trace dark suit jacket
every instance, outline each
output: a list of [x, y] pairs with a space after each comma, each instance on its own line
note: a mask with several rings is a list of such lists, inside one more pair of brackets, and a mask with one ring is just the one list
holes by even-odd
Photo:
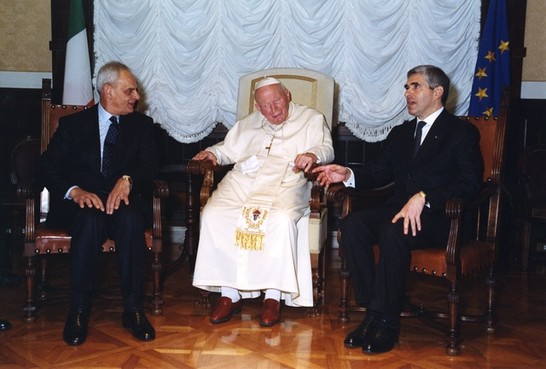
[[454, 197], [466, 199], [477, 193], [482, 183], [483, 163], [479, 145], [479, 132], [471, 123], [461, 120], [444, 109], [431, 127], [416, 156], [412, 160], [412, 156], [416, 119], [407, 121], [391, 130], [385, 142], [383, 152], [380, 158], [371, 162], [360, 170], [354, 170], [357, 189], [361, 186], [369, 188], [381, 187], [395, 180], [395, 196], [390, 200], [402, 205], [406, 203], [409, 198], [420, 191], [425, 191], [430, 207], [430, 211], [444, 212], [447, 198]]
[[60, 119], [59, 125], [50, 142], [47, 149], [42, 155], [38, 168], [38, 181], [50, 191], [50, 209], [47, 220], [50, 225], [66, 224], [67, 218], [73, 216], [75, 210], [73, 201], [65, 200], [64, 196], [70, 187], [76, 185], [87, 191], [95, 193], [105, 198], [122, 175], [130, 175], [133, 180], [133, 188], [130, 195], [132, 199], [141, 195], [143, 191], [149, 187], [150, 181], [157, 172], [158, 164], [158, 157], [153, 128], [153, 121], [150, 117], [136, 112], [125, 116], [120, 116], [120, 135], [115, 149], [110, 176], [105, 178], [100, 174], [101, 162], [100, 143], [98, 117], [98, 104], [89, 109]]

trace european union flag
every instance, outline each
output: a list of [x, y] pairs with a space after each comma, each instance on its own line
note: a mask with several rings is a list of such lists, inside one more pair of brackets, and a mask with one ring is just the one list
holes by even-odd
[[478, 56], [474, 78], [468, 115], [473, 116], [498, 116], [503, 87], [510, 85], [510, 55], [506, 8], [505, 0], [491, 0], [482, 34], [480, 39]]

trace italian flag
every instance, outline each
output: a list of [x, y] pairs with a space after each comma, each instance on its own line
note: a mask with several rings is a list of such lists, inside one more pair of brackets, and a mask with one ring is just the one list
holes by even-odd
[[69, 20], [68, 29], [68, 40], [66, 50], [65, 69], [63, 95], [63, 99], [62, 103], [65, 105], [84, 105], [91, 106], [94, 102], [92, 87], [87, 35], [85, 26], [83, 6], [83, 0], [70, 0]]

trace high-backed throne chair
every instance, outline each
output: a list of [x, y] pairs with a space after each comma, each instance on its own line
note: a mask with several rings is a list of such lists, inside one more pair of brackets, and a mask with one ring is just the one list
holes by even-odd
[[[449, 285], [447, 296], [447, 311], [427, 311], [421, 303], [411, 302], [401, 315], [417, 317], [446, 333], [447, 339], [446, 354], [457, 355], [460, 351], [460, 322], [483, 322], [488, 333], [494, 333], [495, 269], [498, 250], [497, 246], [499, 234], [500, 219], [502, 168], [509, 103], [508, 91], [505, 92], [498, 117], [460, 117], [475, 125], [480, 133], [480, 147], [484, 163], [483, 181], [482, 190], [471, 202], [465, 203], [456, 198], [449, 199], [446, 205], [445, 215], [450, 221], [450, 229], [447, 245], [440, 245], [436, 248], [417, 249], [411, 252], [410, 271], [431, 276], [433, 281]], [[342, 203], [341, 219], [346, 216], [354, 209], [376, 203], [389, 196], [393, 189], [392, 185], [368, 191], [359, 191], [337, 184], [330, 187], [327, 192], [328, 201]], [[476, 274], [484, 270], [488, 272], [484, 291], [485, 307], [479, 315], [462, 314], [459, 308], [460, 294], [459, 289], [462, 279]], [[365, 311], [365, 308], [355, 304], [349, 291], [350, 274], [343, 256], [343, 235], [338, 231], [341, 258], [340, 281], [339, 321], [343, 324], [349, 322], [349, 311]], [[466, 229], [476, 236], [469, 241], [462, 243], [463, 219], [469, 212], [478, 215], [470, 230]], [[374, 248], [377, 263], [380, 250], [377, 244]], [[448, 324], [442, 324], [438, 319], [448, 320]]]
[[[293, 101], [299, 104], [313, 107], [322, 113], [331, 129], [334, 122], [334, 88], [335, 84], [333, 78], [320, 72], [296, 68], [276, 68], [254, 72], [241, 77], [239, 83], [237, 110], [237, 121], [255, 110], [253, 93], [256, 83], [265, 76], [273, 77], [281, 81], [291, 92]], [[314, 307], [307, 311], [309, 315], [318, 315], [323, 296], [325, 264], [324, 250], [327, 238], [327, 210], [324, 197], [322, 187], [313, 185], [309, 210], [297, 225], [299, 232], [308, 228], [310, 252], [312, 271]], [[191, 192], [193, 177], [202, 175], [203, 179], [200, 189], [198, 207], [195, 204], [194, 196], [190, 191], [188, 198], [187, 238], [192, 250], [197, 250], [198, 234], [199, 230], [197, 209], [202, 210], [216, 185], [215, 176], [227, 169], [219, 166], [213, 167], [209, 161], [198, 161], [192, 160], [186, 165], [190, 182], [188, 188]], [[204, 293], [203, 304], [208, 305], [208, 294]]]
[[[24, 248], [25, 270], [25, 301], [23, 309], [25, 322], [34, 322], [37, 308], [36, 292], [41, 303], [45, 303], [48, 298], [47, 262], [50, 257], [68, 253], [70, 249], [70, 237], [66, 230], [47, 228], [44, 222], [47, 214], [48, 204], [47, 192], [42, 193], [42, 188], [37, 188], [35, 183], [22, 183], [18, 189], [18, 195], [26, 200], [25, 239]], [[166, 182], [159, 180], [154, 180], [153, 196], [150, 204], [153, 208], [153, 226], [145, 231], [146, 248], [154, 255], [151, 265], [153, 278], [152, 315], [161, 315], [163, 310], [163, 302], [160, 284], [162, 241], [161, 206], [161, 199], [168, 196], [168, 188]], [[84, 110], [86, 106], [68, 106], [51, 104], [51, 83], [50, 79], [44, 79], [42, 91], [41, 148], [42, 153], [46, 148], [58, 125], [59, 118]], [[103, 252], [115, 252], [115, 244], [113, 240], [108, 239], [102, 247]], [[36, 264], [38, 260], [41, 266], [39, 276], [36, 275]]]

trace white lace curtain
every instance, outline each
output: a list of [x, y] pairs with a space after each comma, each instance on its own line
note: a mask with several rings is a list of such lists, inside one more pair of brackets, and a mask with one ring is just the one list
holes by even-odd
[[339, 119], [359, 138], [371, 142], [383, 140], [391, 128], [408, 118], [402, 93], [407, 70], [418, 64], [432, 64], [440, 66], [451, 77], [452, 85], [448, 106], [455, 114], [465, 114], [468, 106], [478, 43], [481, 0], [114, 0], [95, 0], [95, 52], [97, 68], [109, 60], [119, 60], [130, 66], [139, 80], [145, 109], [176, 140], [187, 143], [199, 141], [209, 134], [218, 121], [230, 128], [235, 122], [237, 88], [239, 77], [250, 72], [271, 67], [301, 67], [321, 71], [334, 77], [339, 88], [338, 99]]

